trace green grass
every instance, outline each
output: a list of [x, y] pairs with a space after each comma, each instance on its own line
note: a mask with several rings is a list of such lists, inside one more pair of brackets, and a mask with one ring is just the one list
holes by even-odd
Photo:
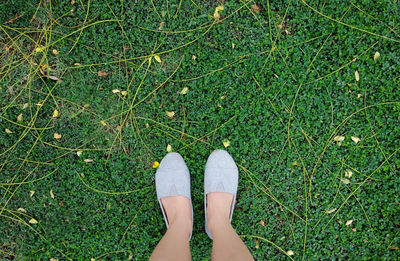
[[[223, 141], [230, 140], [229, 151], [239, 166], [240, 176], [237, 203], [232, 223], [257, 260], [279, 259], [394, 259], [399, 257], [400, 237], [400, 187], [399, 176], [400, 156], [400, 8], [397, 0], [373, 1], [197, 1], [126, 1], [76, 0], [74, 6], [68, 1], [10, 1], [0, 4], [0, 248], [1, 260], [128, 260], [146, 260], [166, 230], [155, 194], [153, 162], [162, 160], [168, 144], [184, 157], [191, 173], [194, 208], [194, 232], [191, 244], [193, 260], [208, 260], [212, 244], [204, 232], [203, 173], [207, 157], [215, 149], [224, 148]], [[223, 2], [224, 8], [218, 21], [213, 16], [215, 8]], [[338, 136], [346, 137], [340, 145], [333, 139]], [[176, 112], [172, 119], [167, 116], [166, 111]], [[55, 133], [62, 134], [60, 139], [53, 138]], [[180, 93], [183, 88], [189, 88], [186, 94]], [[59, 112], [58, 117], [52, 117], [54, 110]], [[98, 72], [106, 72], [106, 76], [99, 77]], [[154, 55], [160, 56], [161, 63], [157, 62]], [[357, 144], [351, 136], [361, 139]], [[255, 12], [253, 3], [261, 10]], [[344, 177], [351, 170], [352, 177]], [[376, 51], [381, 56], [374, 60]], [[285, 255], [291, 249], [293, 256]]]

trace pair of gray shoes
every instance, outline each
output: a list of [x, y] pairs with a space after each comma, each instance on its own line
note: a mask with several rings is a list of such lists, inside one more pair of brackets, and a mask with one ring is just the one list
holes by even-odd
[[[212, 240], [212, 236], [208, 228], [207, 219], [207, 201], [206, 194], [213, 192], [226, 192], [233, 195], [233, 200], [231, 208], [230, 221], [232, 218], [238, 184], [238, 169], [232, 157], [225, 150], [215, 150], [209, 157], [206, 164], [204, 178], [204, 196], [205, 218], [205, 228], [208, 235]], [[168, 153], [162, 160], [156, 173], [156, 178], [155, 176], [157, 196], [162, 212], [165, 221], [168, 229], [168, 221], [160, 199], [165, 197], [174, 196], [186, 196], [190, 201], [192, 207], [190, 183], [190, 174], [182, 156], [178, 153]], [[193, 220], [193, 206], [192, 208], [192, 222]]]

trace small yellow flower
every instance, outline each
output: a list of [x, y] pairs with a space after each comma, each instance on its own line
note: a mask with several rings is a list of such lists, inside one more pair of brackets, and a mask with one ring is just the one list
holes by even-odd
[[154, 165], [151, 167], [156, 168], [159, 166], [159, 162], [157, 161], [156, 161], [152, 164]]

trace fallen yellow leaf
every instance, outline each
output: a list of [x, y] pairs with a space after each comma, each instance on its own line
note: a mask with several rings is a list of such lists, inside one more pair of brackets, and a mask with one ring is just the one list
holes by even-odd
[[59, 116], [59, 112], [56, 108], [53, 112], [53, 113], [52, 117], [55, 118], [57, 118]]
[[17, 209], [19, 212], [26, 213], [27, 212], [23, 207], [22, 209], [21, 207]]
[[378, 52], [377, 51], [374, 55], [373, 59], [374, 59], [375, 62], [380, 56], [380, 53]]
[[23, 116], [22, 113], [18, 115], [17, 120], [17, 121], [21, 122], [23, 120]]
[[346, 170], [345, 173], [345, 177], [351, 178], [353, 174], [354, 173], [350, 170]]
[[121, 91], [121, 95], [126, 96], [127, 95], [127, 91]]
[[12, 131], [7, 128], [6, 127], [5, 132], [9, 134], [14, 133]]
[[26, 103], [23, 105], [23, 109], [26, 109], [29, 105], [30, 104]]
[[53, 139], [61, 139], [62, 135], [58, 133], [54, 133], [53, 137], [55, 138]]
[[349, 220], [344, 224], [347, 226], [351, 225], [353, 222], [353, 220]]
[[217, 6], [215, 9], [213, 17], [214, 15], [214, 18], [218, 20], [220, 17], [220, 16], [219, 12], [223, 10], [224, 10], [224, 6], [220, 5], [221, 6]]
[[55, 197], [53, 192], [52, 189], [51, 189], [49, 193], [52, 199], [56, 198]]
[[286, 252], [288, 256], [290, 256], [294, 255], [294, 252], [291, 250], [290, 250]]
[[30, 197], [32, 197], [35, 193], [36, 192], [31, 190], [30, 193]]
[[106, 126], [107, 126], [106, 122], [102, 120], [100, 121], [101, 125]]
[[54, 55], [58, 55], [59, 53], [60, 52], [55, 49], [52, 50], [52, 51]]
[[82, 153], [82, 151], [77, 151], [76, 153], [78, 157], [80, 157]]
[[230, 141], [226, 139], [224, 139], [223, 142], [224, 147], [229, 147], [230, 145]]
[[113, 89], [112, 92], [112, 93], [116, 94], [114, 93], [119, 93], [121, 91], [117, 89]]
[[168, 153], [172, 151], [172, 146], [169, 144], [168, 144], [166, 149]]
[[166, 114], [169, 118], [173, 118], [175, 116], [175, 112], [173, 111], [166, 111]]
[[161, 63], [161, 59], [158, 55], [154, 55], [155, 60], [160, 63]]
[[343, 136], [336, 136], [332, 139], [337, 142], [340, 142], [344, 141], [345, 137]]
[[188, 87], [184, 87], [181, 91], [180, 93], [181, 95], [185, 95], [188, 91]]
[[336, 211], [337, 208], [333, 208], [333, 209], [325, 211], [326, 214], [330, 214]]
[[350, 183], [350, 180], [346, 178], [341, 179], [342, 182], [347, 185], [348, 184]]
[[359, 73], [357, 69], [355, 72], [355, 78], [357, 82], [358, 82], [360, 78], [359, 77]]
[[93, 162], [93, 160], [91, 159], [84, 159], [84, 162], [89, 163]]
[[362, 140], [357, 137], [353, 136], [351, 136], [352, 141], [356, 143], [356, 144]]
[[29, 223], [33, 224], [37, 224], [38, 222], [36, 219], [32, 218], [29, 220]]
[[153, 168], [157, 168], [159, 166], [159, 162], [157, 161], [155, 161], [152, 166]]
[[39, 47], [35, 48], [35, 52], [40, 53], [41, 51], [42, 53], [44, 49], [45, 49], [43, 45], [42, 45]]

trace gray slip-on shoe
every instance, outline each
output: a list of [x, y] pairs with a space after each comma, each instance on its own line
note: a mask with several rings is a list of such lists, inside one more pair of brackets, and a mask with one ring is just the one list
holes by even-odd
[[[172, 153], [168, 153], [162, 160], [156, 172], [155, 179], [157, 196], [161, 209], [167, 227], [168, 229], [169, 224], [165, 212], [164, 208], [161, 202], [161, 198], [172, 196], [184, 196], [189, 198], [191, 206], [192, 212], [192, 224], [193, 222], [193, 210], [191, 198], [190, 179], [190, 174], [187, 166], [184, 161], [183, 157], [178, 153], [174, 152]], [[191, 232], [189, 239], [190, 241], [192, 233]]]
[[225, 192], [229, 193], [233, 195], [233, 199], [231, 207], [230, 220], [232, 220], [238, 184], [238, 169], [233, 159], [227, 151], [223, 150], [214, 150], [209, 157], [206, 164], [204, 178], [204, 195], [205, 217], [205, 229], [208, 236], [212, 239], [212, 236], [210, 232], [208, 227], [207, 216], [207, 194], [214, 192]]

